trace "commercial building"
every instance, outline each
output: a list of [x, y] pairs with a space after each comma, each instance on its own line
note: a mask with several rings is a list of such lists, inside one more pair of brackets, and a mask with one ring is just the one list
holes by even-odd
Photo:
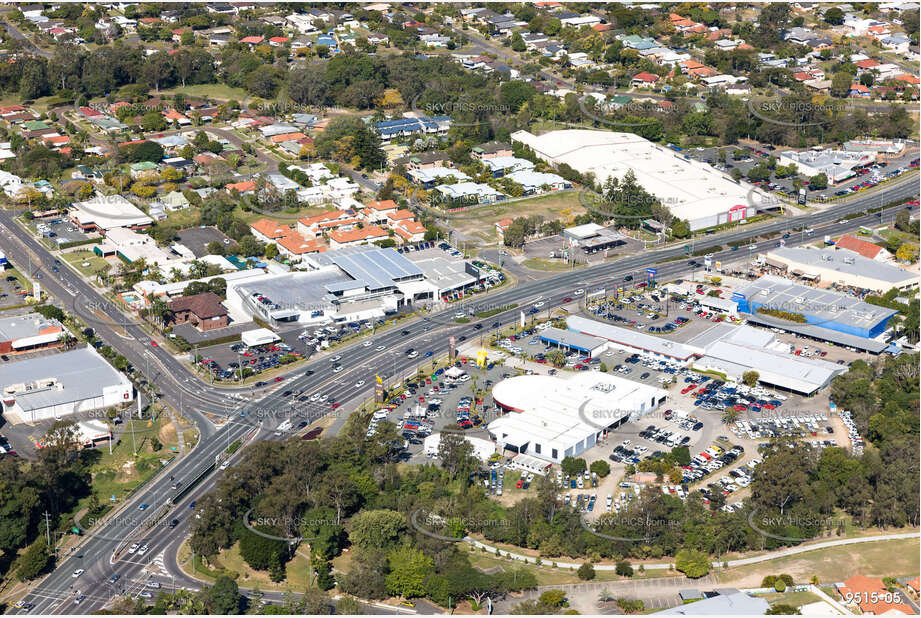
[[827, 248], [822, 250], [806, 248], [782, 247], [769, 251], [766, 255], [767, 259], [785, 266], [789, 274], [810, 280], [823, 286], [835, 285], [877, 292], [885, 292], [893, 288], [907, 290], [918, 286], [918, 275], [893, 265], [865, 257], [858, 253], [842, 248]]
[[85, 232], [96, 231], [105, 231], [115, 228], [123, 227], [133, 229], [140, 229], [153, 225], [153, 219], [123, 197], [118, 195], [111, 196], [98, 196], [86, 201], [73, 203], [70, 213], [72, 221]]
[[455, 201], [473, 205], [483, 203], [494, 203], [506, 199], [504, 194], [486, 184], [470, 182], [463, 182], [455, 184], [439, 186], [435, 189], [441, 194], [443, 201], [448, 202]]
[[79, 412], [113, 406], [131, 401], [134, 397], [132, 385], [128, 378], [114, 369], [92, 348], [85, 347], [66, 352], [5, 364], [0, 379], [2, 394], [3, 413], [8, 422], [33, 424], [46, 419], [61, 418]]
[[95, 254], [102, 256], [109, 255], [113, 253], [129, 264], [136, 262], [143, 259], [146, 264], [150, 266], [158, 265], [162, 266], [178, 257], [171, 252], [158, 247], [155, 239], [148, 235], [139, 233], [131, 229], [120, 227], [107, 230], [105, 240], [93, 248]]
[[584, 334], [552, 327], [549, 327], [540, 333], [539, 338], [542, 342], [569, 350], [574, 350], [582, 353], [592, 358], [598, 357], [607, 347], [607, 342], [599, 338]]
[[740, 380], [745, 372], [752, 370], [759, 372], [759, 383], [778, 389], [805, 395], [810, 395], [829, 385], [832, 379], [846, 371], [846, 367], [819, 359], [812, 359], [792, 354], [791, 345], [777, 340], [772, 331], [748, 326], [738, 326], [723, 323], [717, 324], [688, 341], [686, 345], [699, 349], [699, 357], [691, 362], [696, 369], [724, 373], [729, 380]]
[[46, 318], [37, 313], [31, 313], [24, 315], [0, 319], [0, 354], [10, 354], [46, 348], [56, 346], [65, 333], [63, 326], [56, 320]]
[[854, 169], [874, 163], [876, 158], [874, 154], [862, 152], [822, 150], [818, 151], [810, 150], [801, 152], [793, 151], [785, 151], [780, 153], [779, 164], [784, 166], [795, 165], [799, 173], [811, 177], [824, 173], [830, 183], [838, 183], [855, 175]]
[[227, 302], [231, 306], [274, 325], [289, 322], [311, 323], [344, 322], [382, 317], [416, 301], [433, 297], [433, 286], [425, 281], [423, 271], [395, 250], [366, 245], [304, 256], [302, 264], [311, 270], [266, 275], [236, 283], [228, 282]]
[[[486, 462], [496, 451], [495, 446], [491, 441], [481, 438], [470, 436], [464, 436], [464, 440], [472, 446], [472, 455], [482, 462]], [[441, 433], [435, 433], [426, 437], [423, 441], [423, 450], [426, 455], [434, 457], [438, 455], [441, 438]]]
[[638, 419], [659, 407], [667, 398], [667, 391], [608, 374], [590, 371], [579, 373], [568, 379], [541, 375], [524, 375], [501, 380], [493, 389], [493, 398], [496, 404], [509, 413], [489, 423], [487, 429], [499, 450], [530, 455], [557, 463], [567, 456], [575, 457], [594, 446], [609, 430], [617, 428], [630, 420]]
[[[796, 329], [801, 326], [812, 326], [817, 336], [824, 334], [830, 341], [837, 341], [834, 337], [837, 332], [858, 339], [876, 339], [885, 332], [888, 321], [897, 311], [863, 302], [854, 297], [838, 292], [810, 287], [772, 275], [765, 275], [732, 295], [732, 300], [736, 302], [740, 312], [745, 314], [752, 321], [795, 332], [802, 332]], [[806, 322], [797, 322], [759, 313], [759, 309], [784, 311], [802, 316]]]
[[547, 191], [561, 190], [571, 188], [572, 184], [557, 174], [524, 170], [509, 173], [505, 176], [510, 180], [522, 186], [525, 195], [530, 195]]
[[[756, 210], [749, 195], [749, 187], [742, 185], [709, 165], [686, 157], [631, 133], [584, 130], [559, 130], [537, 136], [525, 131], [517, 131], [511, 135], [512, 140], [530, 147], [538, 157], [554, 165], [565, 163], [583, 174], [591, 172], [601, 184], [611, 176], [621, 179], [628, 170], [633, 170], [639, 184], [653, 195], [677, 217], [688, 221], [693, 231], [729, 222], [740, 221], [754, 215]], [[768, 203], [768, 199], [762, 198], [759, 203]]]
[[571, 331], [599, 338], [607, 341], [610, 348], [634, 352], [640, 352], [684, 363], [690, 361], [698, 350], [686, 345], [639, 331], [620, 327], [575, 315], [566, 318], [567, 328]]

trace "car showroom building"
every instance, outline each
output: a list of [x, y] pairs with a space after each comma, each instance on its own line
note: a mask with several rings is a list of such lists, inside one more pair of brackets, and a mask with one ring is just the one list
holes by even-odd
[[567, 456], [575, 457], [594, 446], [610, 431], [631, 420], [636, 420], [658, 408], [668, 398], [665, 390], [604, 373], [589, 371], [579, 373], [567, 379], [542, 375], [527, 375], [508, 378], [495, 385], [492, 392], [495, 403], [508, 413], [487, 424], [487, 428], [499, 451], [527, 454], [557, 463]]

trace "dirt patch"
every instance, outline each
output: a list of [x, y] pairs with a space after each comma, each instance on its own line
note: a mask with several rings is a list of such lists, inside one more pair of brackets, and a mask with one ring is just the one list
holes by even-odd
[[177, 444], [177, 433], [175, 425], [171, 421], [162, 425], [158, 433], [158, 440], [163, 444]]

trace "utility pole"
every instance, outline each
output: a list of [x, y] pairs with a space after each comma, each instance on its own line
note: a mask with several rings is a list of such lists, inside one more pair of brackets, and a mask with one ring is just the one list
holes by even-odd
[[[130, 431], [132, 438], [133, 450], [135, 459], [137, 456], [136, 441], [134, 429], [135, 424], [135, 420], [132, 418]], [[142, 395], [139, 391], [138, 394], [138, 405], [137, 414], [139, 418], [141, 414]]]
[[49, 546], [51, 545], [50, 530], [50, 514], [46, 510], [43, 515], [44, 515], [46, 526], [46, 540]]

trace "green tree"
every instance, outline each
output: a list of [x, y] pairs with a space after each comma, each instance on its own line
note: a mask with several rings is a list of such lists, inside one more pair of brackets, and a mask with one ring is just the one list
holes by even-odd
[[241, 613], [241, 604], [242, 596], [240, 595], [238, 586], [234, 580], [223, 574], [217, 577], [213, 586], [204, 590], [204, 600], [209, 613], [216, 614], [234, 615]]
[[625, 561], [621, 561], [616, 564], [615, 570], [616, 574], [626, 577], [632, 577], [634, 573], [634, 569], [632, 567], [629, 563]]
[[281, 563], [286, 555], [287, 549], [285, 542], [267, 537], [271, 535], [277, 536], [278, 532], [272, 529], [259, 526], [258, 531], [264, 534], [259, 534], [247, 528], [241, 533], [239, 547], [241, 556], [251, 568], [258, 570], [268, 570], [273, 557], [277, 557]]
[[590, 466], [590, 471], [596, 473], [599, 477], [603, 478], [609, 475], [611, 471], [610, 465], [605, 461], [600, 459], [592, 462]]
[[742, 376], [743, 383], [748, 386], [752, 387], [756, 386], [760, 378], [760, 374], [754, 370], [750, 370], [744, 372]]
[[706, 554], [698, 550], [690, 549], [681, 549], [675, 556], [675, 568], [690, 578], [699, 578], [709, 573], [711, 565], [709, 558]]
[[420, 550], [412, 547], [404, 547], [389, 553], [388, 560], [390, 571], [385, 580], [387, 591], [391, 594], [407, 598], [422, 597], [426, 591], [425, 581], [427, 576], [435, 566], [433, 560]]
[[44, 536], [39, 536], [26, 550], [19, 558], [16, 574], [21, 580], [30, 580], [34, 579], [45, 572], [50, 565], [52, 557]]
[[561, 461], [561, 466], [563, 473], [570, 476], [574, 476], [582, 474], [586, 469], [586, 463], [584, 459], [580, 458], [575, 458], [568, 456]]
[[349, 520], [346, 528], [351, 544], [364, 548], [387, 549], [400, 540], [407, 529], [407, 521], [401, 513], [392, 510], [380, 509], [359, 512]]
[[596, 575], [595, 570], [592, 564], [588, 562], [581, 564], [577, 571], [577, 576], [582, 580], [589, 580], [594, 579]]

